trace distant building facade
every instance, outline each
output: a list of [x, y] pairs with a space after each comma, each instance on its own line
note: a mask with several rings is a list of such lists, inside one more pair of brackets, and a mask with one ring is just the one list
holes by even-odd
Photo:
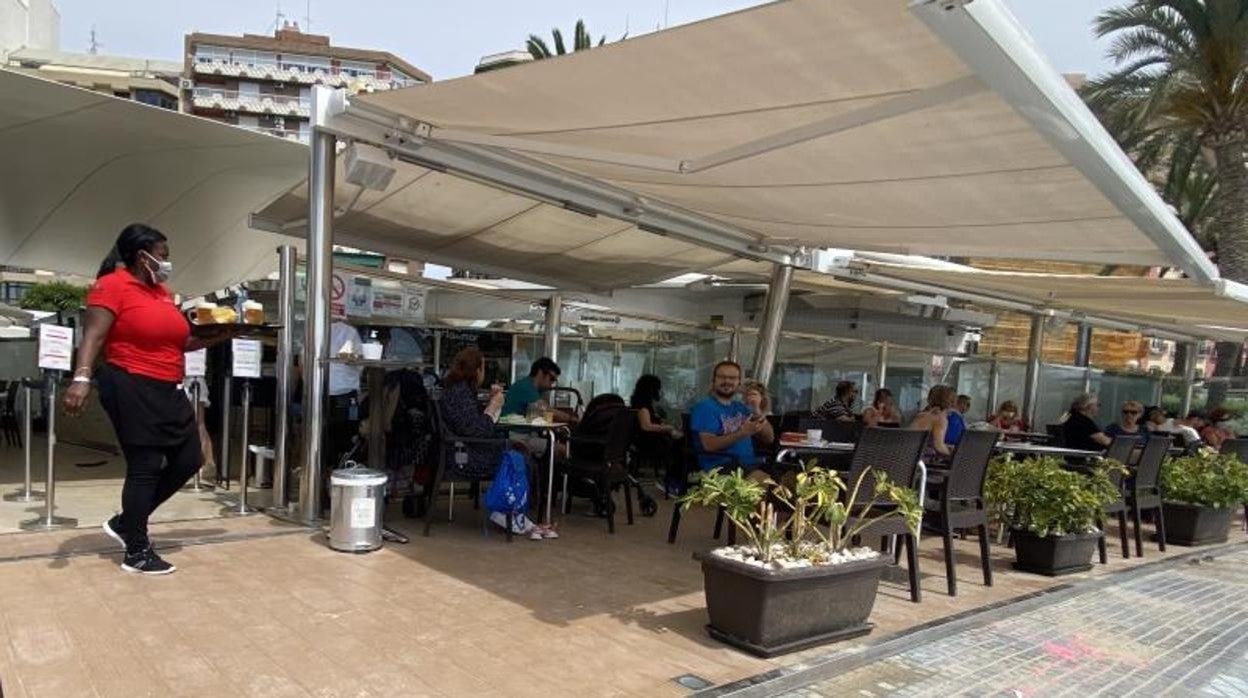
[[432, 80], [427, 73], [388, 52], [332, 46], [328, 36], [303, 33], [294, 25], [286, 25], [271, 36], [246, 34], [239, 36], [193, 33], [186, 36], [182, 87], [184, 111], [205, 117], [281, 137], [307, 142], [310, 136], [311, 88], [318, 84], [349, 89], [350, 93], [381, 91], [428, 83]]
[[21, 49], [35, 49], [54, 50], [59, 49], [60, 15], [51, 0], [0, 0], [0, 65], [6, 58], [10, 52]]
[[73, 53], [44, 49], [20, 49], [10, 53], [3, 65], [8, 70], [27, 74], [171, 110], [179, 110], [180, 85], [182, 65], [176, 62]]

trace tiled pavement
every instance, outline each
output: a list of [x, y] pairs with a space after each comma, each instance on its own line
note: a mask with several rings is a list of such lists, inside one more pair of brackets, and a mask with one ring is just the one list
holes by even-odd
[[[1248, 550], [1239, 545], [1219, 555], [1164, 563], [1126, 573], [1125, 578], [1098, 580], [1021, 605], [989, 612], [989, 623], [968, 618], [959, 630], [897, 643], [898, 651], [841, 674], [836, 662], [809, 671], [808, 685], [783, 691], [753, 690], [748, 694], [769, 694], [792, 698], [816, 698], [836, 696], [1122, 696], [1195, 695], [1248, 698]], [[786, 683], [793, 686], [802, 675], [792, 675]]]

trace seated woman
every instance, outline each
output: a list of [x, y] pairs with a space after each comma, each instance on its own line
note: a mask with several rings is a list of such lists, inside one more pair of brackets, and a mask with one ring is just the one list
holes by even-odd
[[[770, 416], [770, 397], [766, 386], [759, 382], [750, 380], [745, 383], [742, 392], [743, 402], [750, 408], [754, 415], [764, 418]], [[761, 453], [774, 455], [775, 432], [771, 431], [762, 431], [754, 435], [752, 439], [756, 453]]]
[[872, 404], [863, 411], [862, 418], [865, 425], [869, 427], [884, 425], [899, 425], [902, 418], [900, 411], [896, 408], [893, 395], [888, 388], [880, 388], [875, 393]]
[[1145, 409], [1145, 419], [1143, 426], [1151, 433], [1163, 435], [1171, 433], [1175, 431], [1173, 417], [1167, 415], [1165, 411], [1160, 407], [1154, 406]]
[[1230, 429], [1229, 424], [1233, 414], [1225, 408], [1219, 407], [1209, 412], [1206, 426], [1200, 431], [1200, 435], [1205, 444], [1214, 449], [1220, 449], [1223, 442], [1235, 438], [1235, 433]]
[[1015, 402], [1010, 399], [1002, 403], [996, 415], [992, 416], [987, 423], [992, 427], [1006, 433], [1027, 432], [1027, 424], [1020, 414]]
[[1143, 413], [1143, 405], [1139, 401], [1129, 400], [1123, 403], [1119, 421], [1109, 424], [1104, 430], [1104, 434], [1112, 439], [1118, 436], [1131, 436], [1139, 438], [1148, 437], [1149, 430], [1139, 423]]
[[[488, 480], [498, 472], [504, 450], [502, 434], [496, 430], [496, 424], [502, 409], [504, 395], [500, 386], [493, 386], [488, 403], [483, 408], [477, 400], [477, 391], [485, 378], [485, 365], [482, 353], [476, 347], [466, 347], [454, 356], [451, 369], [443, 380], [443, 390], [439, 402], [441, 415], [445, 428], [453, 435], [466, 438], [499, 438], [499, 444], [467, 444], [464, 448], [467, 458], [456, 458], [455, 450], [448, 450], [449, 462], [445, 464], [450, 479], [471, 480]], [[513, 522], [513, 533], [530, 536], [535, 539], [557, 537], [552, 528], [537, 526], [524, 515], [517, 515]], [[505, 528], [506, 518], [502, 512], [493, 512], [490, 517], [491, 522]], [[512, 445], [524, 451], [520, 444]]]
[[936, 385], [929, 390], [926, 408], [917, 415], [907, 428], [930, 432], [931, 437], [925, 446], [924, 459], [947, 459], [953, 451], [945, 442], [946, 433], [948, 426], [948, 411], [953, 405], [957, 393], [952, 387], [945, 385]]

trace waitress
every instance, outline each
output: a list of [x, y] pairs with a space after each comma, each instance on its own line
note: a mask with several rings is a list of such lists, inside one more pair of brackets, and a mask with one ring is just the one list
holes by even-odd
[[193, 409], [179, 385], [184, 376], [184, 353], [228, 340], [234, 332], [226, 332], [208, 341], [191, 338], [188, 324], [165, 283], [172, 272], [166, 235], [150, 227], [138, 223], [127, 226], [119, 235], [114, 251], [119, 261], [116, 270], [102, 275], [88, 293], [82, 344], [78, 349], [74, 379], [63, 400], [67, 412], [80, 415], [90, 393], [93, 370], [103, 348], [103, 361], [94, 376], [100, 387], [100, 400], [114, 427], [128, 466], [122, 491], [122, 512], [103, 523], [104, 532], [125, 546], [122, 568], [126, 572], [153, 575], [169, 574], [176, 568], [156, 554], [148, 538], [148, 520], [153, 511], [181, 488], [202, 465], [202, 453]]

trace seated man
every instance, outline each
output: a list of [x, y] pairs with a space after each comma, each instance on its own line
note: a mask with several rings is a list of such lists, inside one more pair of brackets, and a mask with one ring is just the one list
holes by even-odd
[[760, 471], [752, 440], [757, 436], [768, 443], [776, 438], [772, 427], [765, 416], [736, 398], [742, 375], [740, 366], [734, 362], [722, 361], [713, 368], [711, 394], [696, 403], [691, 412], [690, 429], [693, 433], [693, 445], [698, 454], [699, 466], [704, 472], [717, 467], [733, 468], [738, 465], [747, 472], [759, 472], [759, 477], [767, 477]]
[[[549, 357], [541, 357], [533, 363], [528, 376], [517, 380], [506, 389], [506, 396], [502, 409], [502, 416], [513, 415], [525, 416], [529, 406], [540, 401], [543, 393], [547, 392], [556, 387], [562, 369]], [[556, 422], [567, 423], [575, 421], [576, 416], [561, 410], [555, 410]]]
[[834, 397], [825, 402], [812, 413], [814, 417], [846, 422], [856, 421], [852, 408], [858, 396], [858, 389], [854, 382], [845, 380], [838, 383], [835, 389]]
[[1062, 426], [1065, 447], [1079, 450], [1100, 451], [1108, 447], [1113, 439], [1106, 435], [1096, 422], [1095, 418], [1099, 410], [1099, 401], [1095, 395], [1085, 393], [1078, 396], [1071, 404], [1068, 417]]

